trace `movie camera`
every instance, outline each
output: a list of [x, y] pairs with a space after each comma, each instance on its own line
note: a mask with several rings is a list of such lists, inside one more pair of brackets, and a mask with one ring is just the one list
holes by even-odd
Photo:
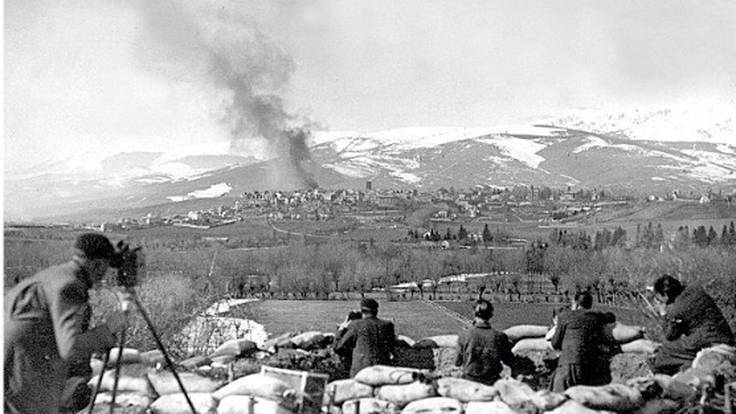
[[138, 274], [144, 275], [145, 269], [145, 255], [140, 246], [131, 249], [129, 244], [121, 240], [117, 244], [116, 252], [110, 261], [110, 267], [117, 268], [117, 273], [115, 279], [116, 284], [125, 288], [134, 288], [138, 283]]

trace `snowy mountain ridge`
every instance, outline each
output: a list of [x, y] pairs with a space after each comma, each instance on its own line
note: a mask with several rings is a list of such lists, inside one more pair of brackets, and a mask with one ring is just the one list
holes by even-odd
[[[309, 143], [312, 158], [305, 166], [322, 188], [361, 188], [368, 179], [380, 188], [433, 188], [454, 186], [460, 189], [482, 184], [503, 187], [523, 185], [614, 187], [630, 192], [670, 192], [676, 189], [699, 192], [715, 187], [736, 191], [736, 138], [731, 118], [720, 119], [716, 124], [704, 125], [695, 131], [674, 129], [688, 123], [667, 122], [674, 116], [672, 110], [635, 117], [603, 116], [601, 122], [582, 123], [579, 115], [532, 126], [504, 126], [487, 128], [437, 127], [402, 128], [368, 133], [333, 131], [314, 131]], [[244, 191], [300, 188], [305, 182], [294, 176], [284, 176], [277, 160], [227, 154], [228, 148], [208, 147], [203, 156], [170, 152], [131, 152], [100, 156], [82, 154], [74, 159], [54, 162], [17, 172], [5, 172], [6, 210], [23, 217], [65, 210], [71, 204], [75, 209], [142, 206], [213, 197], [235, 197]], [[652, 125], [660, 125], [659, 135], [670, 140], [645, 139]], [[609, 127], [613, 120], [619, 128]]]

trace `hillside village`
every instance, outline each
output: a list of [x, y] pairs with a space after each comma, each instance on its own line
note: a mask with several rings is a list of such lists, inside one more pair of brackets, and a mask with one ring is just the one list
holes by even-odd
[[199, 228], [210, 228], [229, 224], [253, 218], [264, 218], [274, 222], [282, 220], [329, 220], [341, 217], [352, 217], [364, 221], [367, 215], [385, 219], [389, 216], [400, 216], [408, 211], [424, 207], [437, 207], [431, 218], [432, 222], [447, 222], [459, 219], [470, 220], [475, 219], [493, 222], [538, 222], [545, 225], [560, 225], [581, 220], [601, 210], [639, 201], [653, 202], [678, 201], [685, 203], [726, 203], [730, 205], [735, 197], [712, 192], [684, 194], [674, 191], [666, 197], [651, 195], [642, 200], [630, 195], [609, 193], [604, 190], [579, 188], [553, 189], [545, 186], [521, 185], [510, 188], [479, 186], [469, 190], [461, 190], [441, 188], [431, 192], [400, 189], [373, 189], [369, 180], [364, 189], [271, 190], [245, 192], [232, 204], [167, 216], [161, 216], [149, 213], [141, 217], [122, 217], [116, 221], [96, 224], [88, 223], [105, 231], [111, 231], [158, 226], [179, 226]]

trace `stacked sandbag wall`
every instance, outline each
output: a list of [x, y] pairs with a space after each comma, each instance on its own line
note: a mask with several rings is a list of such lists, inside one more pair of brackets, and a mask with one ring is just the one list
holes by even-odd
[[[326, 385], [323, 401], [323, 413], [344, 414], [400, 413], [404, 414], [453, 413], [461, 414], [502, 413], [599, 413], [610, 412], [643, 414], [648, 413], [673, 412], [688, 406], [695, 406], [718, 386], [719, 382], [736, 380], [736, 348], [720, 345], [700, 352], [690, 368], [674, 376], [658, 375], [631, 379], [624, 384], [571, 387], [562, 394], [532, 389], [527, 383], [504, 377], [491, 386], [454, 377], [440, 376], [431, 371], [404, 367], [374, 366], [363, 369], [352, 379], [337, 380]], [[200, 413], [291, 414], [298, 410], [299, 390], [278, 378], [265, 373], [252, 374], [229, 381], [211, 378], [197, 372], [181, 371], [179, 376], [195, 409]], [[116, 402], [116, 412], [135, 413], [149, 412], [165, 414], [190, 412], [189, 405], [169, 370], [154, 367], [134, 350], [126, 350], [123, 355]], [[96, 412], [108, 412], [115, 373], [112, 366], [103, 371], [101, 361], [94, 361], [93, 367], [102, 378], [100, 392], [96, 400]], [[243, 339], [225, 342], [215, 353], [242, 354], [252, 346]], [[97, 375], [89, 384], [97, 385]]]

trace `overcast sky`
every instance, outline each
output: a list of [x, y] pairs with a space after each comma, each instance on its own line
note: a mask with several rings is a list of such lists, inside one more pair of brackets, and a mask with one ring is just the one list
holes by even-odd
[[286, 115], [277, 122], [314, 122], [332, 130], [374, 131], [409, 126], [459, 126], [476, 127], [529, 122], [589, 108], [615, 111], [703, 103], [732, 105], [736, 82], [736, 2], [727, 0], [691, 1], [620, 0], [562, 1], [436, 1], [432, 0], [308, 1], [291, 0], [162, 2], [145, 0], [6, 0], [4, 17], [5, 129], [5, 167], [11, 171], [44, 159], [92, 150], [106, 153], [179, 147], [220, 153], [235, 139], [247, 153], [249, 138], [259, 132], [249, 124], [262, 113], [257, 96], [279, 97], [270, 101]]

